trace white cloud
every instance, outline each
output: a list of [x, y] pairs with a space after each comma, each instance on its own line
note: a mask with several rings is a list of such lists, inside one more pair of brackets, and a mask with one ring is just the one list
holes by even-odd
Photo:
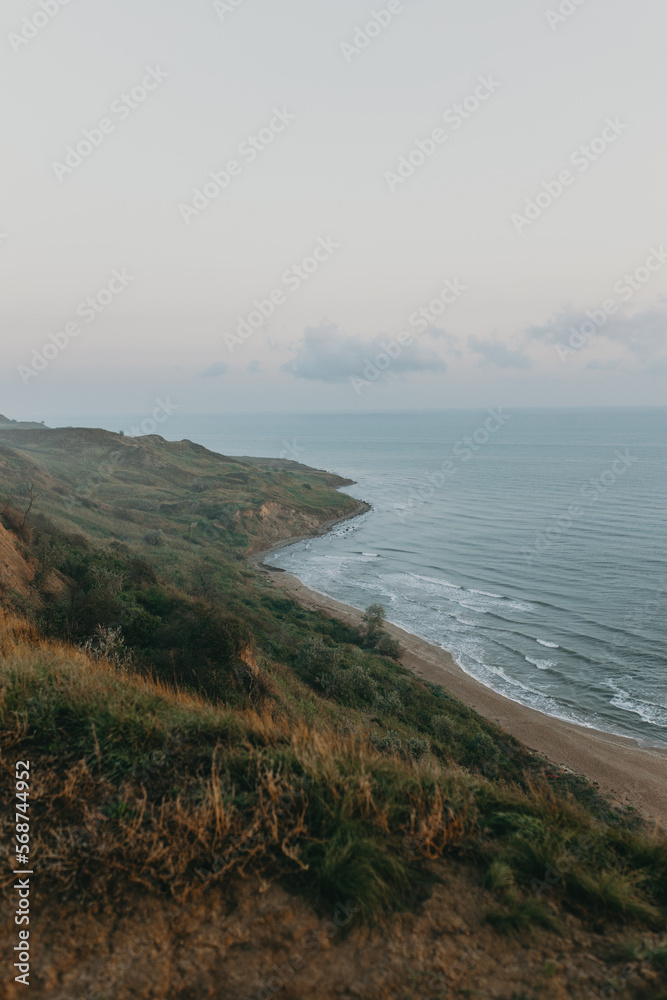
[[[352, 376], [360, 376], [366, 366], [373, 363], [376, 357], [386, 351], [387, 346], [392, 344], [393, 338], [389, 336], [379, 335], [370, 341], [343, 333], [334, 323], [323, 323], [316, 327], [307, 327], [297, 348], [296, 356], [283, 366], [283, 370], [299, 378], [332, 383], [346, 382]], [[402, 347], [386, 370], [394, 374], [428, 371], [446, 371], [447, 365], [436, 351], [413, 339], [411, 343]]]

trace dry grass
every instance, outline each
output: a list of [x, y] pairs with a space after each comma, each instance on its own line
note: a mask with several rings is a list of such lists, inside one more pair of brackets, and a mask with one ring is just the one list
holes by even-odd
[[[460, 813], [446, 801], [431, 764], [419, 766], [379, 755], [366, 740], [251, 710], [228, 712], [197, 697], [118, 670], [114, 665], [62, 644], [41, 639], [33, 628], [14, 616], [0, 615], [2, 764], [11, 769], [17, 748], [30, 748], [35, 783], [34, 848], [51, 885], [65, 892], [111, 892], [118, 883], [134, 883], [158, 894], [166, 891], [182, 899], [210, 884], [252, 871], [273, 878], [289, 872], [306, 872], [313, 866], [301, 859], [309, 844], [321, 844], [346, 828], [352, 839], [414, 843], [413, 857], [435, 858], [462, 839], [469, 822], [467, 802]], [[399, 849], [396, 861], [402, 877], [412, 857]], [[161, 744], [173, 747], [172, 754], [160, 757]], [[129, 766], [145, 760], [144, 774]]]
[[[42, 639], [31, 625], [9, 614], [0, 614], [0, 752], [2, 765], [10, 774], [18, 756], [30, 756], [33, 776], [33, 848], [49, 889], [79, 899], [92, 895], [109, 897], [134, 884], [155, 897], [166, 893], [181, 900], [253, 873], [269, 881], [289, 874], [294, 885], [320, 900], [353, 899], [360, 918], [371, 923], [388, 910], [405, 907], [418, 899], [433, 876], [430, 863], [460, 853], [486, 869], [491, 861], [503, 863], [504, 879], [491, 878], [508, 910], [499, 921], [517, 926], [530, 917], [531, 883], [544, 877], [582, 837], [586, 845], [550, 889], [550, 897], [632, 921], [655, 922], [662, 916], [667, 884], [665, 846], [643, 835], [625, 836], [540, 783], [522, 789], [483, 779], [431, 757], [416, 761], [378, 751], [364, 729], [350, 733], [257, 709], [230, 709], [126, 671], [72, 647]], [[11, 814], [5, 809], [1, 825], [5, 843], [11, 844]], [[2, 792], [9, 806], [9, 784]]]

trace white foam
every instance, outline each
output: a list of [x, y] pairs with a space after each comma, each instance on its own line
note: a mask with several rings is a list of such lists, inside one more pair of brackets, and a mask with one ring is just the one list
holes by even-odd
[[439, 578], [434, 578], [414, 573], [407, 573], [403, 574], [396, 574], [397, 576], [415, 579], [437, 587], [444, 587], [450, 589], [459, 590], [463, 589], [458, 585], [446, 580]]
[[611, 704], [615, 707], [636, 714], [647, 724], [657, 726], [667, 726], [667, 709], [663, 706], [652, 704], [634, 696], [620, 687], [612, 680], [608, 680], [604, 683], [615, 692], [614, 696], [611, 700]]
[[481, 608], [478, 606], [465, 601], [466, 600], [462, 600], [458, 602], [460, 606], [470, 610], [476, 611], [478, 613], [483, 614], [487, 614], [490, 610], [487, 608]]
[[526, 656], [525, 659], [528, 662], [534, 665], [541, 670], [547, 670], [552, 667], [556, 666], [556, 661], [550, 660], [546, 660], [534, 659], [530, 657]]
[[537, 643], [545, 647], [551, 648], [558, 649], [560, 648], [558, 644], [553, 643], [540, 639], [536, 639]]

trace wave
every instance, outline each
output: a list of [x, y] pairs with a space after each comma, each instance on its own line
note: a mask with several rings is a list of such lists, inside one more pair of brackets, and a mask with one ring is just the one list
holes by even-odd
[[397, 576], [403, 576], [424, 582], [428, 584], [456, 590], [463, 590], [464, 588], [447, 580], [425, 576], [411, 572], [404, 574], [394, 574]]
[[559, 645], [545, 640], [537, 639], [537, 643], [545, 647], [559, 649]]
[[667, 708], [647, 702], [633, 695], [617, 685], [612, 679], [605, 681], [605, 685], [615, 692], [610, 704], [617, 708], [638, 715], [646, 723], [653, 726], [667, 727]]
[[530, 663], [534, 665], [541, 670], [547, 670], [556, 666], [557, 662], [553, 660], [546, 660], [534, 659], [528, 656], [525, 656], [525, 660]]

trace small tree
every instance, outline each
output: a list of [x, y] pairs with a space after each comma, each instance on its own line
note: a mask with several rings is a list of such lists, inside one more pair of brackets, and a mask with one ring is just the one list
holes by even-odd
[[35, 503], [41, 494], [37, 489], [34, 481], [26, 483], [26, 490], [27, 496], [26, 507], [23, 513], [23, 518], [18, 531], [23, 531], [26, 525], [30, 513]]
[[363, 620], [366, 626], [366, 633], [365, 640], [369, 646], [375, 647], [384, 631], [384, 623], [386, 619], [386, 614], [382, 605], [378, 604], [372, 604], [366, 610], [363, 616]]
[[366, 626], [366, 631], [364, 637], [364, 644], [373, 649], [381, 655], [387, 656], [399, 660], [401, 653], [400, 644], [388, 634], [384, 627], [386, 616], [384, 608], [379, 604], [372, 604], [366, 610], [363, 616], [363, 620]]

